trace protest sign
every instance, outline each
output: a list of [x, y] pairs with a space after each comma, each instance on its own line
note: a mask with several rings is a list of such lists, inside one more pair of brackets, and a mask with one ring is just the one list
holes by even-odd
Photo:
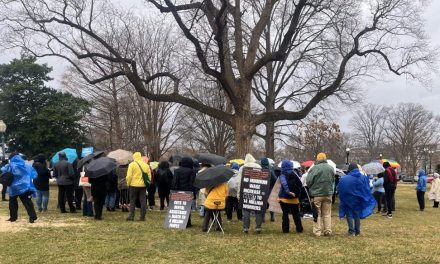
[[88, 155], [93, 153], [94, 149], [93, 147], [84, 147], [86, 148], [82, 148], [81, 155], [81, 157], [84, 157]]
[[253, 168], [247, 168], [243, 168], [241, 183], [240, 192], [240, 203], [243, 210], [254, 211], [260, 213], [265, 211], [267, 207], [267, 200], [269, 195], [270, 175], [269, 170], [265, 169]]
[[170, 198], [170, 202], [167, 215], [164, 223], [164, 227], [169, 228], [185, 229], [189, 218], [193, 197], [193, 192], [175, 191], [171, 191]]

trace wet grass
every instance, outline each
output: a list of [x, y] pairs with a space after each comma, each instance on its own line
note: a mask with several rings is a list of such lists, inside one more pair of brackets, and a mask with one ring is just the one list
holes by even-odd
[[337, 218], [337, 204], [333, 209], [333, 236], [316, 238], [312, 234], [312, 223], [310, 219], [303, 220], [305, 231], [301, 234], [292, 233], [284, 235], [281, 231], [281, 217], [277, 214], [275, 223], [263, 223], [263, 233], [258, 235], [252, 232], [247, 235], [243, 234], [241, 222], [224, 223], [226, 231], [225, 236], [218, 232], [207, 234], [201, 232], [201, 217], [193, 216], [193, 228], [186, 230], [171, 230], [162, 228], [165, 212], [148, 211], [146, 222], [125, 222], [126, 213], [118, 212], [104, 212], [104, 221], [96, 221], [82, 217], [82, 213], [60, 215], [55, 209], [56, 189], [52, 191], [49, 213], [40, 214], [36, 224], [28, 224], [26, 215], [21, 205], [19, 215], [20, 221], [13, 223], [6, 222], [8, 215], [6, 202], [0, 202], [0, 263], [192, 263], [352, 263], [440, 263], [440, 257], [436, 248], [439, 242], [436, 233], [440, 214], [440, 210], [432, 208], [432, 203], [428, 201], [426, 211], [421, 213], [418, 209], [414, 185], [400, 184], [397, 191], [396, 211], [392, 220], [377, 214], [363, 221], [361, 227], [362, 235], [358, 237], [348, 237], [346, 222]]

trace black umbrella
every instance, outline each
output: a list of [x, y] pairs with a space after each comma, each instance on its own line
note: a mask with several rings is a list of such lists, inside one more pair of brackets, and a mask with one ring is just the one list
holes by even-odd
[[85, 174], [90, 178], [96, 178], [109, 174], [113, 171], [118, 167], [116, 160], [106, 157], [101, 157], [95, 160], [92, 160], [85, 170]]
[[219, 165], [228, 163], [226, 158], [215, 154], [209, 153], [201, 153], [195, 156], [198, 159], [199, 163], [206, 164]]
[[229, 167], [223, 166], [220, 166], [216, 167], [212, 167], [207, 169], [202, 172], [198, 173], [195, 179], [194, 186], [200, 188], [208, 188], [213, 187], [228, 181], [234, 174], [235, 172], [231, 169]]
[[85, 164], [95, 158], [95, 159], [98, 158], [104, 154], [104, 151], [97, 151], [93, 153], [87, 155], [78, 162], [77, 167], [78, 169], [82, 168]]

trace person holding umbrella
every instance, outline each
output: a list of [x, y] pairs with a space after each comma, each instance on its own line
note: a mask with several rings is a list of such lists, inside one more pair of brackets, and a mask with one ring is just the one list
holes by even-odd
[[74, 197], [73, 198], [74, 190], [74, 172], [72, 164], [69, 163], [65, 152], [64, 151], [58, 153], [59, 158], [54, 167], [53, 175], [56, 180], [58, 187], [58, 203], [61, 213], [66, 213], [65, 203], [66, 197], [69, 207], [71, 213], [76, 213], [76, 209], [73, 203]]
[[[146, 190], [151, 180], [151, 171], [149, 165], [143, 161], [142, 156], [140, 152], [135, 152], [133, 155], [133, 162], [130, 163], [127, 172], [126, 181], [129, 188], [130, 200], [130, 208], [129, 215], [126, 220], [129, 221], [134, 221], [136, 200], [139, 199], [141, 210], [140, 221], [145, 221], [146, 211]], [[145, 173], [148, 178], [144, 177]]]

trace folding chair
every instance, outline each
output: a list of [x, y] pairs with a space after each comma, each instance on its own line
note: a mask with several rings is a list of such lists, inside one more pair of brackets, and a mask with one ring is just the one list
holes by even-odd
[[221, 201], [215, 201], [214, 203], [216, 206], [215, 212], [213, 214], [213, 221], [212, 221], [208, 230], [207, 232], [208, 234], [216, 221], [218, 226], [220, 228], [223, 234], [224, 234], [224, 231], [218, 217], [220, 213], [220, 209], [219, 211], [218, 208], [221, 203]]

